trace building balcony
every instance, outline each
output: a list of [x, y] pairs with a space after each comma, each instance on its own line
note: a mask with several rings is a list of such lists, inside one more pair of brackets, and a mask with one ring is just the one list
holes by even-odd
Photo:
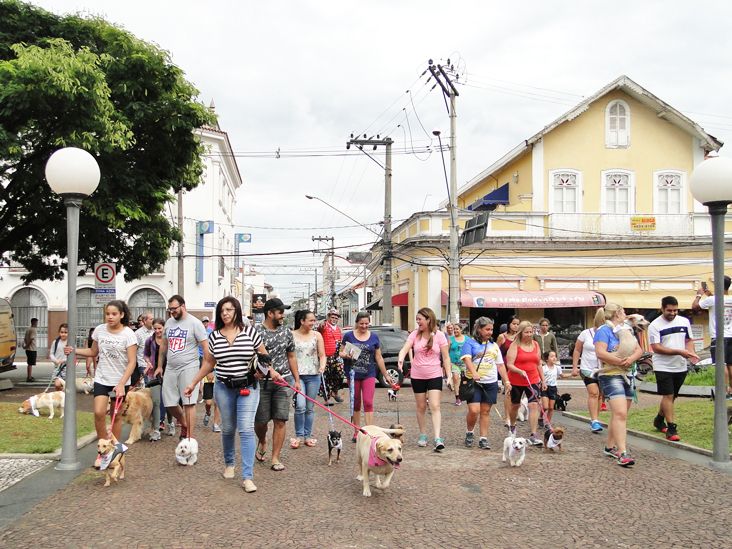
[[574, 213], [572, 214], [547, 214], [547, 235], [553, 239], [581, 240], [602, 238], [637, 239], [710, 237], [712, 233], [708, 214], [658, 214], [648, 213], [618, 214]]

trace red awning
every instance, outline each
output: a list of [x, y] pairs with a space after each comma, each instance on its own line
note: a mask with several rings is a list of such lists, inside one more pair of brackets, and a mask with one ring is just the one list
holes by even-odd
[[[461, 290], [459, 300], [459, 304], [464, 307], [469, 307], [473, 300], [472, 296], [467, 292], [465, 290]], [[449, 293], [443, 290], [441, 293], [441, 306], [447, 306], [449, 301]]]
[[461, 298], [462, 306], [478, 308], [552, 308], [575, 307], [597, 307], [605, 305], [605, 297], [600, 293], [589, 291], [481, 291], [472, 290], [468, 292], [462, 292]]
[[402, 292], [404, 293], [397, 294], [392, 296], [392, 306], [399, 307], [407, 307], [409, 299], [409, 292]]

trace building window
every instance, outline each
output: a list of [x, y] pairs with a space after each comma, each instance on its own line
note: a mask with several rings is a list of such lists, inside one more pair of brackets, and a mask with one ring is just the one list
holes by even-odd
[[630, 126], [630, 110], [628, 104], [620, 99], [609, 103], [606, 109], [606, 147], [613, 148], [624, 148], [629, 146]]
[[632, 213], [633, 209], [632, 198], [633, 194], [632, 183], [632, 178], [630, 172], [604, 172], [603, 191], [603, 212], [614, 214], [627, 214]]
[[580, 211], [579, 205], [580, 187], [580, 178], [577, 172], [562, 171], [553, 173], [551, 190], [553, 195], [552, 201], [554, 213], [576, 213]]
[[684, 199], [682, 174], [679, 172], [659, 172], [655, 174], [655, 212], [661, 214], [681, 214], [684, 210]]

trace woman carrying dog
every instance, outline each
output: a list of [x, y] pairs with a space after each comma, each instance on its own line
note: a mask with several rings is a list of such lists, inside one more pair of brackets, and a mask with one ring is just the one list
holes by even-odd
[[531, 433], [528, 439], [529, 445], [540, 446], [544, 444], [536, 435], [538, 427], [540, 392], [546, 390], [546, 386], [539, 353], [539, 345], [533, 338], [533, 325], [528, 321], [522, 321], [518, 327], [518, 334], [507, 353], [508, 380], [512, 386], [511, 391], [510, 429], [511, 433], [515, 433], [516, 425], [516, 419], [522, 396], [526, 395], [528, 400], [529, 416], [529, 422]]
[[453, 388], [455, 395], [455, 405], [458, 406], [462, 405], [462, 402], [458, 395], [461, 373], [465, 371], [465, 363], [461, 360], [462, 352], [467, 336], [463, 335], [463, 326], [458, 323], [451, 325], [453, 334], [448, 333], [449, 349], [449, 353], [451, 365]]
[[598, 377], [600, 389], [610, 402], [611, 417], [608, 427], [608, 437], [604, 450], [604, 454], [617, 460], [618, 465], [628, 467], [636, 463], [627, 450], [626, 443], [627, 415], [632, 402], [633, 395], [627, 375], [632, 365], [642, 354], [642, 350], [636, 339], [635, 349], [631, 355], [625, 358], [620, 358], [614, 354], [619, 344], [619, 340], [615, 333], [614, 328], [624, 323], [626, 316], [624, 309], [619, 305], [612, 303], [607, 303], [604, 308], [598, 309], [595, 318], [595, 325], [601, 324], [594, 337], [595, 352], [600, 366]]
[[[381, 343], [377, 335], [369, 330], [370, 316], [367, 311], [360, 311], [356, 316], [354, 330], [345, 334], [342, 341], [340, 355], [344, 360], [347, 379], [351, 380], [350, 373], [352, 369], [354, 373], [354, 400], [353, 423], [357, 426], [361, 426], [360, 420], [361, 406], [363, 405], [366, 425], [373, 425], [373, 404], [375, 392], [376, 376], [376, 368], [378, 367], [387, 383], [391, 385], [393, 381], [387, 372], [381, 351]], [[357, 435], [355, 431], [351, 442], [356, 442]]]
[[[93, 402], [96, 433], [99, 439], [107, 438], [106, 414], [108, 410], [110, 393], [114, 392], [117, 397], [124, 398], [130, 386], [130, 379], [137, 366], [137, 340], [135, 334], [128, 326], [131, 317], [127, 304], [120, 300], [112, 300], [104, 306], [105, 323], [96, 327], [92, 335], [93, 342], [91, 348], [76, 348], [75, 352], [78, 357], [98, 358], [93, 387]], [[122, 418], [121, 414], [117, 414], [111, 429], [112, 433], [117, 440], [121, 438]], [[74, 349], [70, 346], [65, 346], [65, 355], [70, 354]], [[96, 467], [101, 461], [101, 456], [97, 456]]]
[[437, 329], [437, 322], [435, 314], [430, 308], [420, 308], [416, 315], [417, 329], [410, 334], [398, 356], [398, 369], [402, 370], [405, 357], [409, 351], [413, 349], [413, 355], [411, 373], [411, 383], [415, 398], [417, 419], [420, 432], [417, 445], [424, 448], [429, 440], [426, 431], [425, 415], [428, 403], [430, 408], [434, 435], [434, 450], [439, 453], [446, 446], [440, 432], [441, 426], [440, 399], [442, 388], [443, 378], [447, 380], [448, 387], [452, 389], [451, 370], [447, 337]]
[[475, 381], [475, 389], [472, 397], [469, 401], [466, 422], [465, 447], [472, 447], [474, 440], [474, 428], [479, 415], [479, 448], [490, 450], [490, 446], [487, 439], [489, 426], [491, 407], [497, 403], [498, 387], [498, 375], [499, 371], [505, 387], [510, 393], [511, 387], [498, 345], [491, 341], [494, 325], [493, 320], [486, 317], [480, 317], [474, 322], [473, 339], [467, 338], [462, 350], [462, 360], [467, 368], [466, 376]]
[[[316, 322], [315, 314], [308, 310], [300, 310], [295, 313], [293, 336], [302, 390], [307, 396], [314, 400], [317, 398], [321, 382], [321, 377], [325, 370], [326, 364], [326, 359], [324, 343], [322, 335], [313, 329]], [[294, 418], [296, 435], [290, 442], [290, 447], [296, 449], [302, 444], [311, 447], [316, 445], [317, 441], [312, 435], [312, 431], [314, 420], [314, 403], [297, 392]]]
[[68, 336], [68, 324], [62, 323], [59, 327], [59, 334], [49, 349], [49, 358], [52, 362], [55, 368], [53, 380], [55, 390], [58, 391], [64, 390], [66, 375], [66, 364], [67, 358], [64, 351], [67, 344]]
[[591, 431], [595, 433], [600, 433], [603, 429], [598, 419], [602, 399], [596, 374], [599, 367], [597, 357], [595, 353], [594, 338], [596, 331], [604, 322], [595, 320], [594, 326], [584, 330], [580, 333], [576, 342], [572, 356], [572, 377], [580, 375], [588, 393], [587, 405], [591, 421], [590, 426]]
[[245, 327], [240, 302], [228, 295], [218, 302], [215, 313], [215, 330], [208, 335], [209, 354], [204, 360], [202, 367], [184, 391], [185, 396], [190, 396], [197, 385], [211, 372], [215, 372], [214, 398], [220, 411], [222, 423], [222, 442], [225, 467], [223, 473], [224, 479], [233, 479], [235, 475], [235, 436], [239, 432], [242, 475], [242, 487], [246, 493], [256, 492], [257, 488], [253, 481], [253, 472], [256, 444], [254, 421], [260, 398], [259, 382], [270, 369], [261, 362], [255, 367], [257, 355], [269, 356], [261, 337], [254, 327]]

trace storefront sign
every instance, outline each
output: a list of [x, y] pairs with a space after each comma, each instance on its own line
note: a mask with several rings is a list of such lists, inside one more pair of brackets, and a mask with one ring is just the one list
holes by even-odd
[[631, 231], [656, 231], [656, 220], [655, 216], [630, 216]]

